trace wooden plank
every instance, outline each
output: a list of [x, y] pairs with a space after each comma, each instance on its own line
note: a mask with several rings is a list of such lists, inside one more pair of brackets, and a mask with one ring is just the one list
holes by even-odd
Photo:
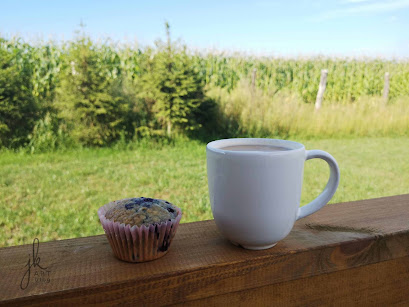
[[185, 302], [292, 281], [409, 256], [409, 195], [396, 196], [327, 206], [317, 213], [297, 222], [290, 235], [271, 249], [262, 251], [249, 251], [233, 246], [219, 234], [212, 220], [181, 225], [169, 252], [165, 257], [148, 263], [134, 264], [125, 263], [114, 258], [105, 236], [99, 236], [41, 243], [39, 250], [42, 265], [49, 271], [50, 282], [36, 282], [32, 279], [26, 290], [20, 290], [20, 282], [26, 270], [25, 266], [32, 251], [31, 245], [4, 248], [0, 249], [0, 303], [8, 305], [29, 302], [33, 304], [83, 304], [87, 303], [132, 304], [139, 303], [160, 305]]
[[392, 260], [327, 274], [320, 275], [309, 278], [274, 284], [241, 292], [234, 292], [223, 295], [210, 297], [181, 304], [179, 305], [188, 306], [299, 306], [389, 306], [399, 304], [409, 306], [409, 256]]

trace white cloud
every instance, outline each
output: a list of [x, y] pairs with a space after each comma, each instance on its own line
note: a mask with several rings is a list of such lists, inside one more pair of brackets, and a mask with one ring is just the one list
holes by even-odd
[[360, 3], [372, 1], [373, 0], [344, 0], [343, 3]]
[[[354, 16], [362, 14], [372, 13], [375, 14], [381, 12], [386, 12], [395, 11], [400, 9], [409, 8], [409, 0], [395, 0], [391, 1], [377, 2], [355, 5], [351, 7], [335, 10], [325, 12], [314, 19], [314, 21], [322, 21], [337, 18], [349, 16]], [[351, 4], [353, 3], [355, 4], [363, 2], [362, 0], [349, 0]]]

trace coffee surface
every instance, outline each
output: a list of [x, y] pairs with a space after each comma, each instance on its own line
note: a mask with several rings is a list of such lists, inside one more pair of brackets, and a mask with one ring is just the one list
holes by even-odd
[[288, 148], [270, 145], [236, 145], [234, 146], [226, 146], [219, 149], [233, 151], [256, 151], [269, 152], [286, 151], [291, 150]]

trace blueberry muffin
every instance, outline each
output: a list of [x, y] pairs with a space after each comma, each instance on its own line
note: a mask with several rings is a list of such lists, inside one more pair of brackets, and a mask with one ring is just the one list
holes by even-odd
[[158, 199], [141, 197], [120, 200], [109, 203], [105, 205], [98, 210], [99, 217], [110, 244], [116, 257], [122, 260], [130, 262], [142, 262], [156, 259], [166, 254], [173, 238], [181, 218], [182, 213], [180, 209], [167, 201]]
[[165, 222], [176, 218], [178, 213], [175, 206], [167, 201], [156, 199], [142, 197], [138, 198], [132, 198], [118, 201], [115, 207], [112, 208], [105, 214], [106, 218], [116, 222], [139, 226], [143, 225], [148, 226], [152, 224]]

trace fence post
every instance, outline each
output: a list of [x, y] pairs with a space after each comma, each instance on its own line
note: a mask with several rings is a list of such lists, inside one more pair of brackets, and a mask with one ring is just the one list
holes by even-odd
[[386, 105], [388, 101], [389, 89], [390, 84], [389, 79], [389, 72], [385, 72], [384, 81], [383, 98], [385, 106]]
[[251, 84], [253, 93], [255, 90], [256, 80], [257, 74], [257, 70], [255, 67], [252, 72], [252, 82]]
[[328, 71], [327, 69], [323, 69], [322, 71], [321, 69], [321, 75], [319, 87], [315, 104], [315, 110], [317, 111], [321, 108], [323, 96], [326, 88], [327, 79]]

